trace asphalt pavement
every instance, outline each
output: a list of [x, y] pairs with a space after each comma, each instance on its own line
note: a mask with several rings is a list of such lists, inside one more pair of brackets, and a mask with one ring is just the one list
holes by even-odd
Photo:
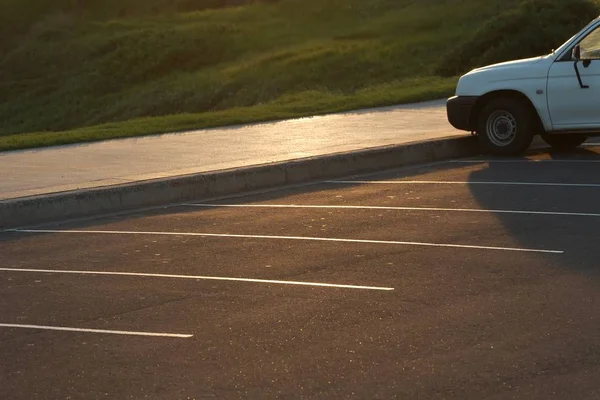
[[236, 399], [240, 398], [373, 399], [600, 399], [600, 307], [599, 244], [600, 234], [600, 146], [588, 146], [571, 154], [530, 153], [527, 157], [462, 159], [193, 204], [176, 204], [163, 209], [0, 233], [0, 399]]

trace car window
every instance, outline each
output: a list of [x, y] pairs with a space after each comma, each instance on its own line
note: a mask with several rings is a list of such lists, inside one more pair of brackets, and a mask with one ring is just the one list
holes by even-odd
[[581, 51], [581, 59], [586, 60], [591, 60], [600, 59], [600, 28], [595, 30], [591, 33], [580, 43]]

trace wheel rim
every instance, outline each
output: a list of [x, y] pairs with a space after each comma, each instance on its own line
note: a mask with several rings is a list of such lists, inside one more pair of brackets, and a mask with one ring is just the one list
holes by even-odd
[[517, 133], [517, 123], [515, 118], [509, 111], [499, 110], [501, 111], [496, 111], [489, 116], [486, 126], [486, 132], [488, 137], [493, 144], [500, 147], [507, 146], [513, 142]]

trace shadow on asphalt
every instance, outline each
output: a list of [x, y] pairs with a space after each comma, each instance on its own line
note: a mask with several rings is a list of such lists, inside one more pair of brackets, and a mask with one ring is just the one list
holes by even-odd
[[[531, 218], [532, 225], [524, 228], [521, 217], [508, 214], [495, 214], [495, 217], [519, 244], [525, 248], [561, 249], [566, 252], [558, 257], [545, 255], [548, 259], [548, 265], [557, 266], [595, 278], [600, 276], [600, 247], [600, 217], [591, 217], [555, 216], [548, 218]], [[554, 187], [555, 188], [523, 189], [532, 195], [524, 201], [523, 206], [535, 210], [535, 204], [556, 205], [556, 211], [592, 213], [600, 213], [600, 188]], [[566, 164], [555, 176], [550, 176], [541, 168], [539, 177], [541, 182], [570, 183], [585, 183], [600, 184], [600, 164]], [[498, 209], [509, 198], [498, 195], [498, 191], [490, 191], [485, 185], [469, 184], [469, 190], [482, 209]], [[587, 148], [580, 148], [569, 152], [543, 152], [552, 160], [596, 160], [600, 162], [600, 153]], [[468, 182], [490, 181], [505, 173], [506, 163], [488, 163], [486, 168], [471, 172]], [[568, 168], [576, 165], [587, 167]]]

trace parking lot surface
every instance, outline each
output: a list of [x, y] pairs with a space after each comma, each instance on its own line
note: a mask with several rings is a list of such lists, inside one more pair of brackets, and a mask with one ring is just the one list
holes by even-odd
[[239, 398], [482, 399], [600, 399], [600, 275], [600, 145], [591, 145], [567, 155], [536, 151], [523, 158], [478, 158], [438, 163], [207, 202], [175, 205], [156, 210], [0, 233], [0, 399], [235, 399]]

